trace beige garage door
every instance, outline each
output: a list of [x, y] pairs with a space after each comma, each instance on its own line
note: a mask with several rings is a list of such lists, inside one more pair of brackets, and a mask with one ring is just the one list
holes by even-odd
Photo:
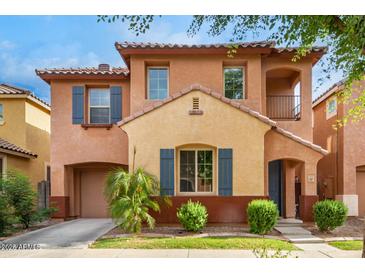
[[107, 208], [107, 204], [103, 194], [105, 182], [107, 171], [103, 170], [86, 170], [81, 172], [81, 217], [86, 218], [103, 218], [108, 217]]
[[356, 182], [358, 198], [359, 210], [359, 216], [365, 216], [365, 171], [357, 171]]

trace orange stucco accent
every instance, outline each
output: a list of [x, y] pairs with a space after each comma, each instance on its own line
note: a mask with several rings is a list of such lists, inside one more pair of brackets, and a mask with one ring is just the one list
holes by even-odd
[[51, 176], [52, 186], [52, 196], [68, 196], [68, 192], [67, 171], [65, 166], [81, 163], [94, 162], [101, 162], [127, 165], [128, 161], [127, 151], [128, 143], [127, 136], [118, 127], [114, 126], [108, 130], [104, 128], [90, 128], [86, 130], [80, 125], [76, 125], [72, 124], [72, 86], [83, 85], [91, 85], [95, 86], [102, 85], [118, 85], [122, 86], [123, 116], [129, 115], [129, 89], [128, 82], [118, 81], [52, 81], [51, 88], [52, 115], [51, 120], [51, 162], [52, 172]]

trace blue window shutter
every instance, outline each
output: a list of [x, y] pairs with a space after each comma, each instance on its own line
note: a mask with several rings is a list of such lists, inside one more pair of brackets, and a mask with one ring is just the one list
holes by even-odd
[[121, 120], [122, 120], [122, 88], [119, 86], [112, 86], [110, 89], [110, 93], [111, 117], [111, 123], [116, 123]]
[[84, 123], [84, 87], [82, 86], [73, 86], [72, 89], [72, 123], [75, 124], [80, 124]]
[[165, 195], [170, 196], [174, 195], [174, 149], [160, 149], [160, 192], [161, 196]]
[[219, 149], [218, 152], [218, 181], [219, 195], [222, 196], [232, 196], [232, 149]]

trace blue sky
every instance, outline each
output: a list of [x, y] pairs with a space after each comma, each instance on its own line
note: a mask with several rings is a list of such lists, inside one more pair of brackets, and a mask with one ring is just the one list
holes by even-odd
[[[150, 30], [144, 35], [137, 37], [126, 26], [119, 22], [111, 24], [97, 22], [97, 16], [0, 16], [0, 74], [0, 82], [17, 85], [31, 90], [42, 99], [49, 101], [49, 86], [34, 74], [35, 68], [73, 67], [96, 66], [100, 63], [108, 63], [114, 66], [125, 66], [114, 47], [114, 41], [144, 41], [178, 43], [203, 43], [228, 42], [230, 37], [228, 31], [217, 37], [209, 37], [204, 30], [194, 37], [187, 37], [186, 31], [191, 21], [191, 16], [164, 16], [155, 20]], [[316, 93], [320, 93], [336, 81], [340, 80], [340, 76], [336, 75], [331, 81], [320, 87]], [[318, 68], [314, 70], [313, 81], [313, 87], [317, 87], [316, 80], [320, 75]], [[249, 35], [247, 40], [259, 40], [266, 35], [262, 34], [260, 38]]]

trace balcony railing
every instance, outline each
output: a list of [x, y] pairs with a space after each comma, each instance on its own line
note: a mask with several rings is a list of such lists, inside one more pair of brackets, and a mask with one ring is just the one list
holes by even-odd
[[300, 95], [271, 95], [267, 97], [267, 116], [272, 119], [281, 120], [299, 120], [301, 115]]

